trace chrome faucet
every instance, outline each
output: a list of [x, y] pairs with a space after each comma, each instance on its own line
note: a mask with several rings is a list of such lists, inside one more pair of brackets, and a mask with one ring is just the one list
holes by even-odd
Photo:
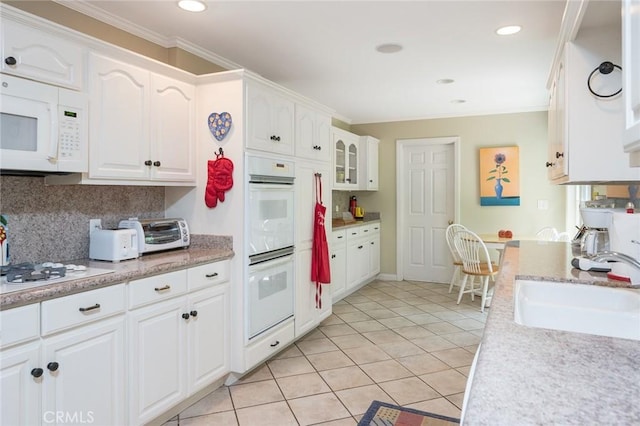
[[630, 256], [623, 253], [608, 251], [602, 251], [589, 260], [597, 262], [613, 261], [617, 261], [625, 263], [639, 270], [640, 270], [640, 261]]

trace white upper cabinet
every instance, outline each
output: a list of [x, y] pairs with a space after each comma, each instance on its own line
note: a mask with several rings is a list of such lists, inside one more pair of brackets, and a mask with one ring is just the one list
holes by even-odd
[[370, 136], [362, 136], [360, 139], [360, 170], [361, 174], [360, 185], [360, 190], [377, 191], [379, 188], [379, 140]]
[[193, 182], [195, 178], [195, 86], [163, 76], [109, 57], [90, 53], [90, 123], [90, 154], [89, 177], [93, 179], [109, 179], [139, 181], [182, 182]]
[[274, 89], [252, 82], [247, 82], [247, 100], [248, 116], [247, 120], [248, 134], [246, 140], [246, 148], [288, 155], [293, 155], [294, 149], [294, 122], [295, 110], [293, 101], [280, 94]]
[[590, 21], [592, 25], [577, 27], [572, 31], [564, 31], [576, 36], [563, 44], [555, 60], [549, 87], [551, 93], [549, 109], [549, 156], [546, 162], [551, 182], [561, 184], [586, 184], [594, 182], [624, 182], [640, 180], [640, 168], [630, 167], [628, 156], [620, 146], [620, 141], [624, 139], [625, 107], [622, 95], [615, 95], [622, 88], [626, 91], [620, 69], [614, 67], [613, 72], [602, 72], [599, 67], [606, 62], [620, 66], [622, 58], [620, 21], [614, 23], [606, 22], [598, 25], [601, 7], [611, 7], [612, 16], [619, 16], [619, 2], [597, 2], [599, 7], [592, 7], [590, 2], [568, 2], [565, 21], [569, 12], [582, 18], [567, 19], [572, 22]]
[[2, 72], [74, 89], [83, 90], [84, 63], [86, 55], [86, 49], [74, 42], [39, 29], [12, 21], [3, 16], [1, 28], [2, 34]]
[[623, 89], [625, 117], [625, 122], [623, 138], [625, 152], [630, 152], [630, 161], [632, 166], [640, 167], [640, 0], [622, 0], [622, 65], [624, 78], [623, 83]]
[[333, 168], [333, 189], [350, 190], [358, 190], [359, 189], [359, 141], [359, 136], [335, 127], [332, 127]]
[[151, 170], [151, 180], [179, 181], [189, 182], [195, 180], [195, 136], [194, 125], [196, 120], [195, 115], [195, 86], [157, 74], [151, 74], [151, 127], [150, 158], [153, 162]]
[[89, 178], [139, 179], [148, 179], [149, 171], [145, 161], [150, 160], [149, 143], [150, 89], [149, 72], [145, 70], [92, 52], [90, 58], [90, 144]]
[[314, 110], [300, 104], [296, 104], [295, 109], [295, 155], [299, 157], [314, 160], [329, 162], [331, 158], [331, 119], [329, 115]]

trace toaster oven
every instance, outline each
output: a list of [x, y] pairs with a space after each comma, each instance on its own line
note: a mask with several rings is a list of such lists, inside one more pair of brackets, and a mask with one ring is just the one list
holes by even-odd
[[189, 247], [190, 241], [190, 235], [188, 225], [184, 219], [174, 218], [166, 219], [130, 219], [120, 221], [119, 228], [136, 229], [138, 237], [138, 249], [140, 254], [148, 253], [172, 249]]

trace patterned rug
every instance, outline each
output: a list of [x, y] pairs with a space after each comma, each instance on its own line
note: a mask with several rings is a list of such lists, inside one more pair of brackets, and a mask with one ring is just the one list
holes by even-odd
[[459, 424], [460, 420], [458, 419], [398, 406], [383, 402], [377, 401], [373, 401], [367, 411], [358, 424], [358, 426], [450, 426]]

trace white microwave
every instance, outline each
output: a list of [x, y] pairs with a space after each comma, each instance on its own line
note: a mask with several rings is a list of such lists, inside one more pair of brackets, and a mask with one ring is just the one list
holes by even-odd
[[88, 97], [82, 93], [29, 80], [1, 74], [0, 81], [0, 173], [5, 174], [29, 174], [25, 172], [56, 173], [88, 172]]

